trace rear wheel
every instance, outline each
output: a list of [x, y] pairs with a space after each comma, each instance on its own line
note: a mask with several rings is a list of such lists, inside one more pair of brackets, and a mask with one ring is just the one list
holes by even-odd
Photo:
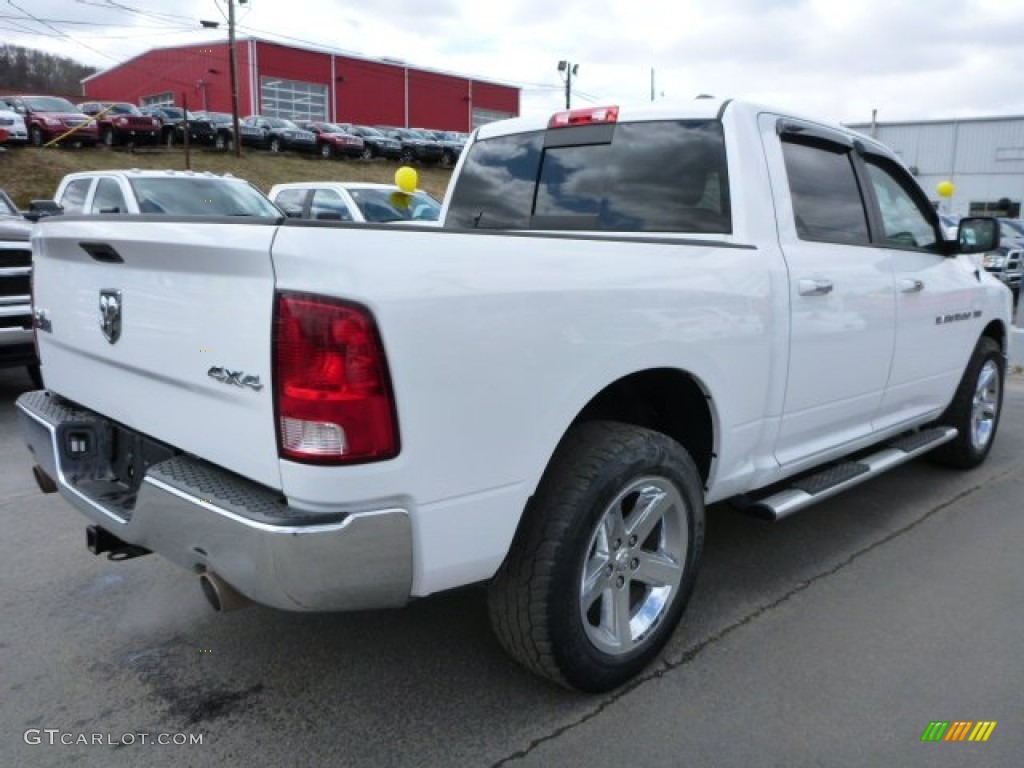
[[993, 444], [1001, 413], [1005, 372], [1005, 361], [1000, 346], [992, 338], [982, 337], [975, 348], [951, 403], [937, 423], [941, 425], [955, 427], [959, 432], [955, 439], [941, 446], [931, 453], [931, 458], [937, 462], [949, 466], [966, 469], [978, 466], [985, 460]]
[[413, 163], [415, 159], [415, 155], [412, 149], [407, 148], [403, 148], [400, 155], [400, 161], [405, 164], [409, 164]]
[[103, 141], [106, 146], [111, 147], [116, 144], [116, 138], [113, 129], [109, 128], [104, 130], [103, 137]]
[[280, 139], [276, 137], [270, 139], [269, 146], [269, 150], [272, 152], [277, 153], [282, 151], [282, 143]]
[[330, 144], [325, 142], [326, 143], [321, 144], [320, 151], [320, 155], [325, 159], [330, 159], [333, 155], [333, 148]]
[[37, 126], [32, 126], [30, 130], [30, 140], [33, 146], [42, 147], [44, 143], [44, 137], [41, 129]]
[[373, 159], [375, 155], [372, 146], [366, 144], [362, 150], [360, 155], [362, 159], [368, 161]]
[[173, 129], [165, 131], [164, 140], [165, 145], [169, 147], [173, 147], [175, 145], [176, 141], [175, 131]]
[[657, 656], [678, 624], [693, 587], [703, 543], [704, 529], [703, 489], [693, 461], [679, 444], [659, 432], [612, 422], [593, 422], [574, 427], [561, 444], [525, 514], [508, 556], [489, 586], [489, 609], [492, 626], [505, 649], [528, 669], [568, 687], [595, 692], [616, 688], [637, 674]]
[[455, 157], [454, 153], [448, 150], [445, 150], [441, 158], [440, 163], [441, 167], [450, 168], [454, 166], [455, 162]]

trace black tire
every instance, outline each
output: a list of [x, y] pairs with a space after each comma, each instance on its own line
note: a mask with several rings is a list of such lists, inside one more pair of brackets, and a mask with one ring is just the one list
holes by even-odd
[[34, 364], [27, 367], [27, 371], [32, 383], [37, 390], [45, 388], [39, 364]]
[[218, 150], [226, 150], [230, 148], [230, 140], [222, 133], [218, 133], [215, 138], [214, 143], [214, 148]]
[[36, 147], [42, 147], [45, 142], [42, 130], [37, 126], [32, 126], [29, 131], [31, 144]]
[[439, 162], [439, 165], [444, 168], [450, 168], [454, 166], [455, 162], [455, 157], [454, 153], [446, 149], [443, 153]]
[[998, 342], [983, 336], [976, 345], [951, 403], [936, 423], [942, 426], [952, 426], [958, 430], [958, 437], [934, 450], [930, 455], [931, 460], [943, 465], [963, 469], [973, 468], [985, 461], [993, 444], [1001, 415], [1005, 374], [1005, 360]]
[[375, 158], [375, 152], [372, 146], [366, 143], [363, 148], [360, 157], [365, 161], [369, 161]]
[[[693, 588], [704, 540], [703, 488], [693, 461], [678, 443], [659, 432], [614, 422], [592, 422], [574, 426], [559, 446], [523, 518], [506, 559], [489, 586], [489, 610], [492, 626], [503, 647], [526, 668], [566, 687], [591, 692], [610, 691], [634, 677], [658, 655], [679, 622]], [[633, 620], [650, 621], [633, 636]], [[653, 516], [632, 515], [643, 503]], [[617, 615], [626, 620], [609, 629], [605, 622], [615, 623]]]
[[113, 129], [108, 128], [104, 130], [102, 138], [103, 142], [106, 146], [111, 147], [115, 146], [116, 142], [116, 138]]
[[320, 154], [322, 158], [326, 159], [330, 159], [334, 156], [334, 152], [333, 148], [331, 144], [324, 142], [320, 147]]
[[175, 146], [176, 140], [175, 132], [172, 128], [171, 130], [165, 131], [164, 137], [164, 143], [167, 147], [171, 147]]
[[400, 161], [404, 164], [412, 164], [415, 159], [415, 154], [412, 149], [407, 148], [403, 148], [400, 155]]
[[269, 142], [269, 150], [274, 153], [278, 153], [282, 151], [282, 144], [281, 140], [277, 137], [272, 137]]

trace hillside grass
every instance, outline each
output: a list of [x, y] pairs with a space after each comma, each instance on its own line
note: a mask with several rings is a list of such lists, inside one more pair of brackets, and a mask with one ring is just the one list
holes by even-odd
[[[182, 148], [150, 147], [135, 150], [102, 147], [77, 149], [19, 147], [0, 153], [0, 185], [23, 210], [35, 199], [52, 199], [63, 175], [80, 171], [119, 169], [186, 169], [186, 157]], [[396, 161], [377, 159], [372, 161], [352, 160], [325, 160], [319, 157], [289, 153], [273, 154], [263, 151], [244, 149], [239, 159], [232, 153], [200, 148], [190, 151], [191, 170], [230, 174], [250, 181], [266, 193], [276, 183], [311, 181], [362, 181], [394, 184], [395, 171], [402, 166]], [[452, 170], [429, 166], [414, 166], [419, 174], [419, 187], [440, 199], [444, 196]]]

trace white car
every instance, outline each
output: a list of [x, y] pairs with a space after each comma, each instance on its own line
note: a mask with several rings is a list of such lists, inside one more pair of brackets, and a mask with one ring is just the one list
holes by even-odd
[[418, 190], [413, 193], [404, 193], [396, 185], [362, 182], [301, 182], [274, 185], [271, 189], [269, 198], [291, 218], [349, 221], [363, 223], [412, 223], [436, 225], [441, 208], [440, 202], [424, 191]]
[[279, 218], [281, 213], [260, 190], [245, 180], [227, 175], [222, 176], [208, 172], [141, 170], [133, 169], [80, 172], [66, 175], [59, 184], [54, 198], [65, 214], [165, 214], [179, 216], [249, 216]]
[[28, 141], [28, 134], [24, 119], [20, 114], [8, 109], [0, 109], [0, 130], [6, 131], [8, 135], [5, 143], [12, 144], [26, 144]]

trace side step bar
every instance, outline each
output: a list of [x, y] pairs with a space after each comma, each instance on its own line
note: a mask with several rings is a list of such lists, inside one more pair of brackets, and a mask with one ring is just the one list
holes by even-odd
[[959, 432], [953, 427], [936, 427], [904, 436], [884, 446], [881, 450], [857, 460], [835, 464], [816, 474], [799, 478], [786, 489], [762, 499], [752, 499], [743, 511], [765, 520], [776, 521], [833, 496], [897, 466], [907, 462], [955, 438]]

